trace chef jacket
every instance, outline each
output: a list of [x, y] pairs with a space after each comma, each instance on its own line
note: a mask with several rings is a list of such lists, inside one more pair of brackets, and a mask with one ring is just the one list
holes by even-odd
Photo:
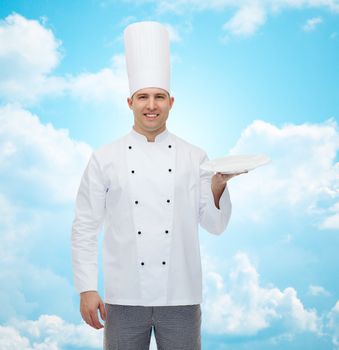
[[103, 251], [104, 288], [104, 301], [111, 304], [153, 306], [184, 305], [200, 304], [202, 300], [202, 276], [198, 229], [199, 224], [210, 233], [219, 234], [225, 230], [231, 214], [231, 204], [227, 185], [220, 199], [219, 209], [215, 206], [211, 185], [211, 172], [200, 170], [200, 165], [208, 159], [205, 152], [171, 133], [167, 129], [155, 137], [155, 142], [148, 142], [146, 137], [132, 129], [127, 135], [93, 152], [82, 178], [76, 201], [75, 216], [72, 229], [72, 256], [75, 285], [78, 292], [97, 290], [97, 272], [98, 250], [97, 237], [103, 224], [104, 228]]

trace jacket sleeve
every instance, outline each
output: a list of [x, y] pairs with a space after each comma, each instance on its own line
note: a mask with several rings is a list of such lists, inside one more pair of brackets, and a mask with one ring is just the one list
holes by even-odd
[[[200, 225], [206, 230], [211, 233], [216, 234], [221, 234], [226, 228], [230, 218], [232, 209], [228, 188], [227, 184], [222, 194], [219, 203], [220, 210], [215, 206], [213, 194], [211, 187], [211, 180], [213, 173], [211, 172], [200, 169], [200, 194], [199, 213], [199, 217]], [[201, 160], [200, 165], [208, 160], [207, 154], [204, 154]]]
[[97, 238], [103, 223], [105, 212], [105, 205], [106, 189], [99, 163], [94, 154], [92, 155], [82, 177], [76, 200], [75, 211], [75, 216], [73, 221], [71, 241], [72, 251], [72, 260], [75, 288], [79, 293], [91, 290], [97, 291], [98, 243]]

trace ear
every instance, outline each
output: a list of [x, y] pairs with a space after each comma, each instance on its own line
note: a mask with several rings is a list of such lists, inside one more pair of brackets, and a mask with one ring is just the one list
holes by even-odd
[[127, 99], [127, 103], [130, 109], [132, 109], [133, 102], [132, 98], [128, 97]]
[[170, 106], [170, 110], [172, 107], [174, 102], [174, 98], [175, 97], [171, 96], [169, 102]]

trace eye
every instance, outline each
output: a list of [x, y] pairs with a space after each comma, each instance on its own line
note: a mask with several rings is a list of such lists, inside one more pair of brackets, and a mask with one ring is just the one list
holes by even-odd
[[159, 99], [163, 100], [165, 98], [164, 95], [157, 95], [156, 98]]

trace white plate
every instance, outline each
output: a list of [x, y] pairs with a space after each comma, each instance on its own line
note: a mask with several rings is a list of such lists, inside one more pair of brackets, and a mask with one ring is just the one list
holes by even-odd
[[243, 172], [252, 170], [260, 166], [267, 164], [271, 160], [267, 156], [263, 155], [233, 155], [211, 160], [206, 162], [201, 165], [201, 169], [214, 172], [218, 172], [226, 174], [231, 174]]

